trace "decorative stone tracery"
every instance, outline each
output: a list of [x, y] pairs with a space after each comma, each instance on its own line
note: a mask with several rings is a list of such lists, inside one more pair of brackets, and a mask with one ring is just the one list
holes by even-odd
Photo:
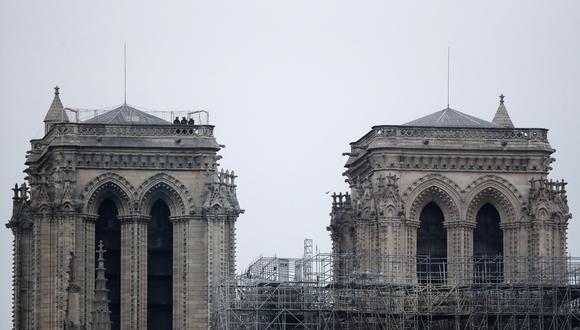
[[158, 173], [143, 182], [139, 187], [136, 194], [137, 198], [135, 209], [139, 214], [148, 214], [153, 204], [159, 198], [165, 201], [170, 209], [172, 216], [179, 216], [188, 215], [193, 212], [191, 209], [192, 199], [191, 195], [186, 186], [177, 179], [165, 173]]
[[521, 210], [525, 208], [525, 204], [522, 195], [515, 186], [503, 178], [493, 175], [487, 175], [479, 178], [467, 186], [465, 194], [467, 203], [465, 220], [475, 224], [475, 218], [479, 210], [485, 203], [490, 203], [499, 211], [502, 223], [512, 223], [519, 220]]
[[129, 181], [116, 173], [108, 172], [98, 176], [86, 184], [81, 197], [84, 202], [84, 207], [85, 213], [92, 214], [97, 214], [97, 210], [101, 202], [107, 197], [114, 197], [113, 200], [117, 205], [119, 215], [127, 215], [131, 213], [131, 207], [134, 195], [136, 191]]
[[405, 203], [407, 211], [407, 220], [418, 222], [420, 213], [424, 206], [431, 202], [435, 202], [443, 211], [446, 223], [452, 222], [460, 220], [459, 204], [460, 206], [462, 201], [459, 186], [445, 176], [437, 174], [430, 174], [414, 182], [402, 196], [406, 199]]

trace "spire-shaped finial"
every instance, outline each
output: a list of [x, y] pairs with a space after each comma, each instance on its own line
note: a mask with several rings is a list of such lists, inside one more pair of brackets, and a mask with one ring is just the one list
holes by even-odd
[[111, 326], [108, 293], [109, 292], [106, 285], [107, 280], [105, 274], [106, 269], [104, 266], [104, 253], [107, 251], [103, 249], [104, 246], [102, 240], [99, 240], [98, 249], [96, 252], [98, 255], [98, 264], [96, 269], [94, 301], [93, 308], [93, 329], [98, 330], [110, 330]]
[[514, 126], [504, 104], [504, 99], [505, 97], [503, 93], [499, 96], [500, 99], [500, 103], [495, 115], [492, 121], [493, 123], [509, 128], [514, 128]]
[[103, 249], [104, 245], [102, 241], [103, 240], [100, 240], [98, 246], [99, 249], [96, 251], [98, 254], [98, 261], [104, 261], [104, 253], [107, 251]]
[[69, 122], [69, 120], [59, 96], [59, 87], [55, 85], [54, 90], [54, 98], [44, 119], [45, 125], [45, 133], [48, 133], [54, 124], [59, 123], [64, 123]]

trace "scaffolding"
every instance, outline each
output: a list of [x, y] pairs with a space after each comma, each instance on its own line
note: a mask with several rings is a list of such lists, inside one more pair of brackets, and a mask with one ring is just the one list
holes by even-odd
[[124, 107], [141, 111], [142, 112], [166, 121], [170, 124], [176, 119], [184, 118], [188, 119], [194, 119], [198, 125], [209, 125], [209, 112], [204, 110], [154, 110], [139, 106], [123, 104], [115, 106], [97, 109], [88, 109], [69, 107], [64, 108], [67, 118], [70, 122], [79, 123], [85, 122], [103, 115], [112, 110]]
[[[288, 258], [259, 258], [234, 282], [225, 282], [215, 288], [218, 300], [212, 322], [214, 328], [223, 329], [576, 329], [580, 328], [580, 259], [568, 257], [464, 257], [447, 259], [411, 256], [340, 255], [319, 253], [308, 258], [312, 268], [310, 276], [280, 276], [277, 265], [287, 262]], [[305, 260], [293, 259], [291, 265], [304, 265]], [[295, 268], [288, 273], [296, 274]]]

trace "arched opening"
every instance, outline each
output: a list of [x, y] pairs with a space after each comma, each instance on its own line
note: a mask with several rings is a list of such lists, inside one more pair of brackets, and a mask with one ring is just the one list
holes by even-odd
[[166, 203], [162, 200], [159, 200], [154, 203], [150, 213], [151, 219], [148, 225], [148, 244], [147, 253], [148, 257], [147, 272], [147, 319], [148, 329], [162, 330], [165, 329], [172, 329], [172, 302], [173, 298], [172, 293], [173, 284], [172, 279], [173, 257], [173, 237], [172, 226], [170, 220], [170, 211]]
[[[118, 219], [118, 210], [116, 204], [110, 199], [105, 199], [100, 205], [98, 209], [98, 219], [95, 225], [95, 238], [94, 247], [102, 240], [106, 252], [104, 256], [106, 269], [105, 276], [107, 283], [108, 294], [111, 325], [111, 330], [116, 330], [120, 329], [120, 296], [121, 268], [120, 264], [121, 246], [121, 232], [120, 223]], [[95, 256], [95, 269], [97, 266], [97, 259]]]
[[503, 233], [500, 227], [501, 218], [499, 213], [493, 205], [487, 203], [480, 208], [476, 217], [476, 226], [474, 232], [473, 244], [475, 271], [474, 281], [478, 282], [489, 283], [495, 283], [503, 281]]
[[440, 207], [435, 202], [431, 202], [422, 209], [419, 219], [420, 223], [417, 232], [417, 274], [418, 280], [422, 283], [444, 283], [446, 277], [447, 265], [447, 234], [443, 225], [444, 219], [444, 215]]

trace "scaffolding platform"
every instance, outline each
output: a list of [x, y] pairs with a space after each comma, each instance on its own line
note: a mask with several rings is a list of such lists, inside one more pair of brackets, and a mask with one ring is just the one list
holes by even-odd
[[[280, 258], [259, 258], [234, 281], [223, 283], [215, 288], [218, 299], [212, 322], [214, 328], [223, 329], [576, 329], [580, 328], [580, 259], [543, 257], [471, 257], [440, 259], [410, 256], [344, 255], [319, 254], [298, 259]], [[306, 277], [303, 273], [305, 263], [312, 271]]]

